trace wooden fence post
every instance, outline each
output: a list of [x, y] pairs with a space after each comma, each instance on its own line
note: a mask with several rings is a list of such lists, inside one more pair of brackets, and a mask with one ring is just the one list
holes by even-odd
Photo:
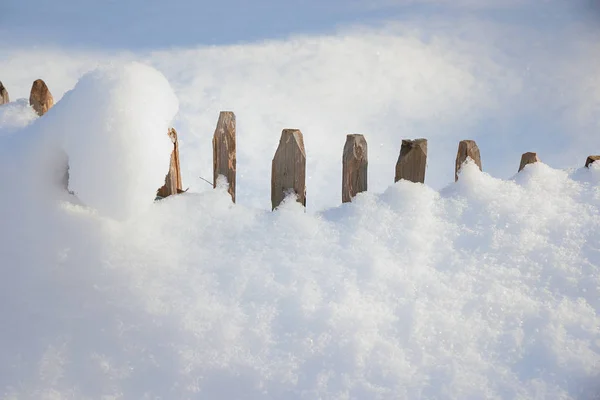
[[229, 186], [228, 191], [232, 198], [232, 200], [235, 204], [236, 186], [236, 118], [234, 112], [222, 111], [220, 113], [216, 129], [213, 138], [213, 187], [217, 186], [217, 179], [219, 175], [224, 175], [227, 179]]
[[482, 171], [482, 167], [480, 153], [479, 149], [475, 141], [471, 140], [464, 140], [460, 141], [457, 154], [455, 168], [455, 181], [458, 181], [458, 173], [467, 158], [471, 158], [479, 168]]
[[360, 134], [348, 134], [346, 142], [343, 151], [342, 191], [342, 203], [350, 202], [357, 193], [367, 191], [368, 148], [366, 140], [364, 136]]
[[8, 92], [0, 80], [0, 105], [6, 104], [10, 102]]
[[518, 172], [520, 172], [527, 165], [542, 161], [540, 159], [535, 152], [527, 152], [522, 155]]
[[585, 167], [588, 168], [593, 163], [597, 161], [600, 161], [600, 155], [596, 155], [594, 156], [589, 156], [586, 160]]
[[54, 104], [53, 97], [46, 84], [42, 79], [38, 79], [33, 83], [30, 94], [29, 102], [37, 114], [40, 116], [44, 115]]
[[414, 182], [424, 183], [427, 160], [427, 139], [420, 138], [422, 139], [408, 140], [402, 140], [401, 150], [397, 161], [395, 173], [395, 183], [402, 179]]
[[272, 162], [271, 199], [273, 210], [280, 205], [290, 191], [296, 192], [297, 197], [297, 201], [306, 206], [306, 185], [305, 181], [306, 171], [306, 156], [302, 132], [296, 129], [283, 129], [281, 136], [280, 141]]
[[169, 171], [165, 178], [165, 183], [157, 192], [157, 197], [163, 198], [183, 192], [182, 185], [179, 154], [177, 133], [174, 128], [169, 128], [168, 134], [173, 143], [173, 149], [170, 160]]

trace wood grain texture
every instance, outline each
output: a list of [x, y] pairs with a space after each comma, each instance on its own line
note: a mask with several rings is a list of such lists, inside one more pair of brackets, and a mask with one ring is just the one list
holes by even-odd
[[527, 165], [542, 161], [540, 159], [535, 152], [527, 152], [522, 155], [518, 172], [520, 172]]
[[481, 158], [479, 149], [475, 141], [471, 140], [464, 140], [459, 143], [455, 166], [455, 181], [459, 180], [458, 179], [458, 173], [463, 164], [467, 161], [468, 158], [472, 159], [481, 171], [482, 169]]
[[40, 116], [44, 115], [54, 104], [53, 97], [46, 84], [43, 80], [39, 79], [33, 82], [30, 94], [29, 103], [36, 113]]
[[272, 162], [271, 196], [272, 208], [273, 210], [278, 207], [285, 198], [288, 193], [293, 192], [297, 195], [297, 201], [306, 206], [306, 156], [302, 132], [296, 129], [283, 129], [281, 136], [280, 141]]
[[225, 111], [221, 111], [219, 117], [213, 138], [213, 187], [216, 187], [218, 178], [221, 174], [226, 177], [229, 185], [228, 191], [232, 198], [234, 204], [236, 200], [236, 118], [234, 112]]
[[364, 136], [360, 134], [348, 134], [343, 151], [342, 164], [342, 203], [350, 202], [358, 193], [367, 191], [368, 165], [368, 151], [367, 142]]
[[589, 156], [586, 160], [585, 167], [587, 168], [593, 163], [597, 161], [600, 161], [600, 155], [591, 155], [593, 156]]
[[1, 81], [0, 82], [0, 105], [6, 104], [10, 102], [9, 95], [8, 91], [7, 90]]
[[419, 183], [424, 183], [427, 163], [427, 145], [428, 143], [426, 139], [420, 138], [421, 139], [407, 140], [402, 140], [401, 150], [397, 162], [395, 172], [395, 182], [397, 182], [401, 179]]
[[157, 192], [157, 196], [162, 198], [183, 192], [180, 167], [180, 163], [177, 131], [173, 128], [169, 128], [168, 134], [173, 144], [173, 148], [170, 159], [169, 170], [165, 178], [165, 183]]

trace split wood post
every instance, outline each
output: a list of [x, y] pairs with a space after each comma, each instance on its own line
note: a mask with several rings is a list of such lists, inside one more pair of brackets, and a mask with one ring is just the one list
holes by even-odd
[[306, 206], [306, 184], [305, 180], [306, 172], [306, 156], [302, 132], [296, 129], [283, 129], [281, 136], [280, 141], [272, 162], [271, 199], [273, 210], [280, 205], [290, 191], [296, 192], [297, 197], [297, 201]]
[[6, 104], [10, 102], [9, 97], [8, 91], [7, 90], [4, 86], [0, 80], [0, 105]]
[[179, 154], [177, 133], [174, 128], [169, 128], [168, 134], [173, 144], [173, 149], [170, 160], [169, 171], [165, 178], [165, 183], [157, 192], [157, 196], [163, 198], [183, 192], [182, 185]]
[[527, 152], [522, 155], [518, 172], [520, 172], [527, 165], [542, 161], [540, 159], [535, 152]]
[[589, 156], [586, 161], [585, 166], [587, 169], [593, 163], [597, 161], [600, 161], [600, 155], [596, 155], [594, 156]]
[[348, 134], [343, 152], [342, 190], [342, 203], [350, 202], [357, 193], [367, 191], [367, 185], [368, 153], [367, 143], [363, 134]]
[[422, 138], [421, 139], [409, 140], [402, 140], [401, 150], [397, 161], [395, 173], [395, 183], [402, 179], [414, 182], [424, 183], [427, 160], [427, 140]]
[[468, 158], [471, 158], [479, 168], [482, 171], [482, 167], [480, 153], [479, 149], [475, 141], [471, 140], [464, 140], [460, 141], [457, 154], [455, 168], [455, 181], [459, 180], [458, 179], [458, 173], [462, 166]]
[[221, 175], [226, 176], [229, 186], [228, 191], [232, 198], [232, 200], [235, 204], [236, 184], [236, 118], [234, 112], [225, 111], [221, 111], [219, 117], [216, 129], [213, 138], [213, 187], [217, 186], [217, 178]]
[[37, 79], [33, 84], [31, 89], [29, 101], [30, 104], [39, 116], [44, 115], [54, 104], [53, 97], [46, 84], [42, 79]]

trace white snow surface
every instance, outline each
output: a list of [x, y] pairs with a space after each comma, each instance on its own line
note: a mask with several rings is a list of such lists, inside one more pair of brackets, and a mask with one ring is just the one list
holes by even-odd
[[[224, 187], [199, 193], [190, 192], [153, 203], [153, 192], [142, 202], [142, 185], [131, 190], [133, 171], [118, 180], [119, 162], [127, 159], [143, 181], [150, 178], [149, 154], [162, 153], [154, 189], [162, 184], [169, 160], [158, 147], [171, 148], [165, 130], [177, 104], [165, 79], [150, 67], [130, 64], [91, 72], [46, 115], [21, 128], [0, 126], [0, 187], [9, 188], [0, 199], [2, 274], [0, 281], [0, 396], [4, 399], [585, 399], [600, 395], [600, 166], [561, 171], [538, 162], [507, 180], [495, 179], [469, 162], [457, 181], [438, 191], [424, 185], [401, 181], [383, 191], [360, 194], [354, 202], [308, 214], [297, 203], [288, 202], [275, 212], [232, 203]], [[55, 138], [63, 138], [82, 203], [64, 192], [41, 183], [59, 145]], [[113, 200], [129, 201], [123, 193], [103, 194], [111, 182], [146, 206], [129, 214], [134, 202], [115, 209]]]
[[[600, 153], [600, 49], [597, 1], [581, 0], [368, 0], [247, 1], [131, 0], [123, 2], [12, 0], [0, 3], [0, 78], [14, 101], [0, 110], [0, 400], [128, 399], [600, 399], [600, 165], [582, 168], [586, 156]], [[271, 160], [283, 128], [301, 128], [307, 149], [308, 212], [292, 202], [271, 213], [269, 200]], [[215, 190], [200, 178], [212, 178], [212, 136], [221, 110], [237, 113], [237, 205], [233, 205], [222, 187]], [[369, 192], [341, 206], [341, 152], [347, 133], [365, 133], [369, 146]], [[426, 185], [392, 181], [401, 140], [420, 137], [430, 139]], [[154, 203], [155, 190], [164, 182], [171, 145], [165, 133], [169, 125], [179, 132], [184, 194]], [[464, 138], [478, 141], [485, 172], [467, 164], [458, 182], [453, 184], [457, 143]], [[40, 119], [26, 103], [33, 79], [44, 78], [58, 104]], [[543, 161], [515, 174], [521, 153], [536, 150]], [[70, 166], [72, 196], [60, 189], [67, 152]]]
[[67, 93], [44, 119], [42, 128], [45, 134], [56, 138], [69, 159], [69, 187], [83, 203], [96, 209], [105, 215], [117, 218], [126, 218], [150, 205], [156, 193], [157, 187], [161, 186], [168, 168], [172, 144], [167, 132], [178, 109], [178, 101], [166, 78], [154, 68], [138, 63], [127, 63], [123, 65], [107, 66], [89, 73], [82, 77], [73, 90]]

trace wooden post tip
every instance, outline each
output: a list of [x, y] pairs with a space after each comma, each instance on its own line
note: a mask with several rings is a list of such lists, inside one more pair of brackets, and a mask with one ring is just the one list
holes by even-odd
[[588, 168], [593, 163], [597, 161], [600, 161], [600, 155], [591, 155], [593, 156], [589, 156], [586, 160], [585, 167]]

